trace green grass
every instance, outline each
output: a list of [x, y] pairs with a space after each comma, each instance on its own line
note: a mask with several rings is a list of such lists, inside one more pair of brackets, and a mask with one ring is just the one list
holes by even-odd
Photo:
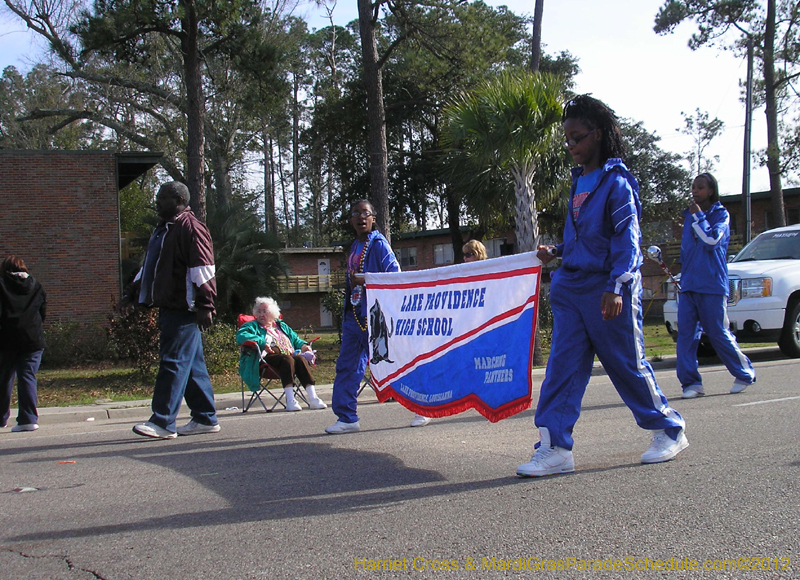
[[[101, 364], [76, 368], [40, 369], [38, 376], [39, 407], [78, 405], [89, 405], [99, 400], [124, 401], [148, 399], [152, 396], [153, 375], [144, 378], [132, 367]], [[317, 364], [313, 371], [318, 384], [331, 384], [335, 376], [335, 361], [339, 351], [337, 331], [319, 331], [299, 329], [297, 334], [307, 340], [320, 336], [313, 346], [317, 351]], [[658, 360], [662, 357], [675, 354], [675, 345], [661, 321], [654, 319], [645, 321], [645, 350], [648, 360]], [[224, 372], [212, 374], [212, 382], [216, 393], [226, 393], [238, 391], [240, 387], [239, 377], [235, 367]], [[544, 351], [545, 359], [550, 352]], [[12, 400], [12, 406], [16, 405], [16, 400]]]
[[[152, 398], [153, 383], [155, 376], [154, 372], [147, 376], [143, 376], [132, 367], [109, 364], [96, 364], [72, 368], [50, 368], [42, 367], [37, 375], [38, 383], [37, 393], [40, 407], [83, 405], [93, 404], [98, 400], [119, 402]], [[317, 352], [317, 364], [313, 371], [318, 384], [332, 384], [335, 374], [335, 360], [339, 350], [337, 331], [315, 331], [299, 329], [297, 334], [307, 340], [320, 336], [319, 340], [314, 342], [314, 347]], [[233, 368], [225, 372], [212, 374], [212, 383], [216, 393], [236, 392], [241, 388], [237, 369]], [[12, 406], [16, 406], [16, 389], [12, 399]], [[231, 349], [235, 351], [236, 347], [232, 344]]]

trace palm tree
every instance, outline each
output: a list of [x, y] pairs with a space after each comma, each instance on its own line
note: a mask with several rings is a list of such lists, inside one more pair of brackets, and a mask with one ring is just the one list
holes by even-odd
[[208, 225], [214, 243], [217, 287], [217, 306], [218, 316], [229, 321], [249, 307], [258, 295], [277, 296], [280, 280], [286, 273], [277, 250], [282, 246], [276, 237], [261, 230], [261, 225], [257, 216], [246, 208], [242, 201], [235, 198], [229, 205], [222, 206], [212, 203], [208, 205]]
[[[458, 95], [444, 110], [447, 122], [445, 140], [451, 148], [469, 157], [472, 165], [477, 170], [472, 183], [485, 183], [487, 175], [497, 171], [506, 176], [513, 182], [515, 202], [515, 232], [519, 249], [524, 252], [535, 250], [538, 242], [538, 220], [535, 201], [535, 183], [557, 188], [554, 170], [560, 165], [561, 155], [558, 148], [563, 80], [550, 74], [522, 72], [516, 73], [505, 72], [470, 92]], [[482, 195], [479, 191], [465, 191], [465, 195], [475, 194]]]

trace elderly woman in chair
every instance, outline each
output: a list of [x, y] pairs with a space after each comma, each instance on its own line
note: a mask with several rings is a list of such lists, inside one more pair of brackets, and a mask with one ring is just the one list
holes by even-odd
[[[240, 346], [247, 342], [258, 344], [259, 352], [254, 349], [243, 349], [240, 357], [239, 372], [247, 385], [258, 384], [261, 360], [270, 365], [279, 374], [286, 395], [286, 411], [300, 411], [301, 407], [294, 396], [294, 375], [305, 388], [310, 409], [324, 409], [328, 406], [315, 394], [315, 380], [311, 372], [309, 360], [314, 361], [313, 352], [309, 344], [298, 337], [290, 327], [280, 319], [280, 309], [274, 298], [258, 297], [255, 301], [253, 312], [254, 320], [242, 324], [236, 334], [236, 341]], [[298, 349], [301, 354], [294, 354]]]

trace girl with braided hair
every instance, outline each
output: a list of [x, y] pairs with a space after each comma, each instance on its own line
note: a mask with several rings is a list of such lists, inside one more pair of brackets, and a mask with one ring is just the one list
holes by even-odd
[[734, 378], [730, 393], [741, 392], [756, 381], [756, 375], [750, 360], [741, 350], [728, 328], [727, 299], [729, 292], [727, 253], [729, 238], [729, 213], [719, 201], [718, 184], [716, 178], [709, 173], [702, 173], [694, 179], [692, 186], [692, 201], [684, 212], [684, 224], [681, 245], [681, 291], [678, 308], [677, 374], [682, 386], [682, 398], [704, 397], [705, 391], [698, 369], [697, 350], [702, 327], [716, 352]]
[[607, 105], [587, 95], [580, 95], [567, 102], [561, 119], [566, 139], [564, 144], [578, 166], [572, 169], [572, 184], [563, 242], [556, 246], [540, 246], [537, 255], [545, 265], [560, 255], [562, 264], [553, 277], [550, 294], [554, 323], [551, 352], [535, 415], [535, 424], [540, 430], [540, 440], [531, 461], [516, 468], [519, 477], [535, 477], [574, 471], [572, 431], [579, 417], [583, 395], [590, 379], [594, 356], [597, 355], [621, 397], [633, 414], [639, 426], [653, 432], [652, 444], [640, 459], [644, 463], [656, 463], [670, 460], [688, 446], [683, 418], [671, 407], [657, 384], [653, 370], [644, 357], [641, 302], [642, 290], [640, 268], [642, 261], [639, 221], [641, 212], [638, 183], [622, 161], [625, 149], [617, 117]]

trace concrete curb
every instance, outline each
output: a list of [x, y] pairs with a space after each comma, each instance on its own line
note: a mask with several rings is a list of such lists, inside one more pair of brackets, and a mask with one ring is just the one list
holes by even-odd
[[[111, 402], [84, 406], [39, 408], [39, 423], [43, 425], [72, 422], [88, 422], [106, 420], [133, 421], [147, 421], [151, 414], [150, 406], [151, 400]], [[241, 392], [235, 392], [215, 395], [216, 410], [221, 414], [236, 412], [241, 413], [242, 399]], [[673, 355], [649, 361], [654, 370], [663, 370], [675, 368], [677, 358]], [[332, 392], [332, 384], [317, 385], [317, 392], [323, 400], [330, 404]], [[750, 356], [766, 353], [773, 353], [776, 348], [752, 348], [743, 350]], [[592, 376], [602, 376], [607, 374], [600, 363], [595, 360]], [[546, 368], [536, 368], [531, 371], [533, 376], [543, 380]], [[360, 400], [360, 404], [376, 401], [372, 393], [365, 393]], [[180, 420], [189, 417], [188, 409], [184, 404], [179, 415]], [[719, 359], [702, 359], [701, 364], [719, 364]], [[12, 409], [8, 426], [15, 424], [16, 409]], [[257, 403], [252, 412], [265, 413]]]

